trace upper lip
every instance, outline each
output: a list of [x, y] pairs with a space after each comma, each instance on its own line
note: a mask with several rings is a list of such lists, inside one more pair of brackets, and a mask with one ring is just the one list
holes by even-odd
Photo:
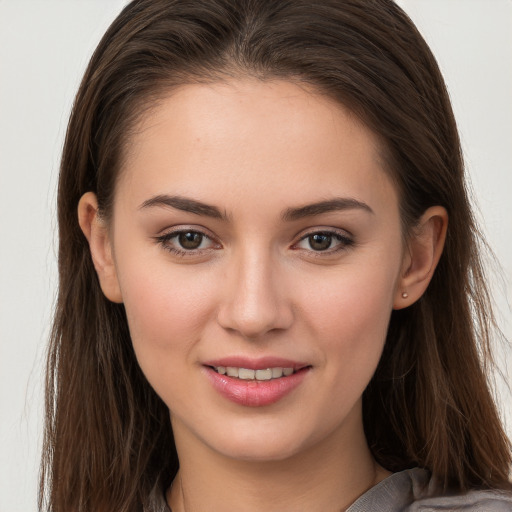
[[257, 358], [250, 358], [242, 356], [228, 356], [203, 362], [203, 365], [213, 367], [233, 367], [257, 370], [259, 369], [276, 368], [292, 368], [296, 371], [302, 368], [309, 366], [309, 364], [279, 357], [268, 356]]

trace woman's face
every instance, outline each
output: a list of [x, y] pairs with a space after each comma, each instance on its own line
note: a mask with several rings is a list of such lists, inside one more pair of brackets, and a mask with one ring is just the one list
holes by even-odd
[[397, 298], [404, 253], [396, 191], [382, 167], [376, 137], [348, 112], [330, 100], [287, 82], [247, 80], [209, 85], [188, 85], [174, 91], [143, 119], [130, 143], [116, 192], [110, 236], [120, 300], [124, 302], [136, 356], [150, 384], [169, 407], [175, 435], [226, 456], [247, 460], [275, 460], [290, 457], [329, 439], [349, 439], [362, 432], [361, 397], [380, 359], [392, 308]]

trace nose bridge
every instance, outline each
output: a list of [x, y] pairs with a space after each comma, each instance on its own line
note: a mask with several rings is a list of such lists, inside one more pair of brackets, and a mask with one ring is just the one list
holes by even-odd
[[238, 331], [241, 336], [248, 338], [255, 338], [273, 330], [286, 328], [290, 325], [292, 318], [291, 306], [287, 302], [281, 281], [276, 255], [269, 249], [257, 243], [247, 245], [234, 253], [228, 269], [224, 299], [219, 312], [219, 323], [226, 329]]

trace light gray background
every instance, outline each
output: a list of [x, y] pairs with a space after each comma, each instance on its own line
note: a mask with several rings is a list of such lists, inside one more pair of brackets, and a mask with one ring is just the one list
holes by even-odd
[[[39, 452], [42, 435], [42, 368], [56, 286], [56, 250], [55, 201], [59, 157], [72, 100], [89, 57], [104, 31], [125, 3], [120, 0], [0, 0], [0, 512], [26, 512], [35, 510]], [[495, 280], [495, 296], [499, 306], [501, 324], [508, 340], [512, 338], [511, 310], [512, 292], [512, 0], [401, 0], [401, 4], [417, 24], [436, 54], [447, 81], [460, 127], [465, 154], [480, 212], [479, 216], [488, 239], [504, 268], [504, 280]], [[507, 417], [508, 432], [512, 433], [511, 400], [502, 380], [499, 389], [501, 407]], [[511, 381], [512, 349], [501, 347], [499, 356], [506, 380]]]

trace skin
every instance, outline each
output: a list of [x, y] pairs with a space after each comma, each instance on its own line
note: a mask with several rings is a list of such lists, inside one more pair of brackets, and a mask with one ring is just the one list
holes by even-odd
[[[180, 461], [180, 473], [166, 496], [174, 511], [219, 510], [343, 511], [366, 490], [389, 474], [373, 460], [364, 436], [361, 409], [362, 394], [374, 372], [382, 352], [391, 311], [414, 303], [426, 289], [442, 250], [447, 222], [446, 212], [440, 206], [427, 209], [411, 238], [405, 241], [401, 232], [397, 191], [381, 165], [379, 140], [341, 105], [289, 82], [242, 79], [211, 85], [186, 85], [174, 91], [143, 117], [131, 141], [116, 191], [112, 221], [108, 226], [99, 218], [95, 194], [87, 193], [79, 204], [79, 221], [88, 240], [103, 291], [110, 300], [124, 303], [137, 360], [152, 386], [169, 408]], [[299, 386], [276, 403], [260, 407], [245, 407], [221, 396], [205, 376], [204, 361], [227, 356], [261, 357], [270, 355], [307, 363], [310, 367]], [[218, 218], [205, 211], [184, 211], [153, 199], [163, 195], [190, 199], [216, 207]], [[340, 198], [351, 201], [347, 207], [284, 219], [283, 212]], [[198, 249], [183, 249], [175, 230], [204, 234]], [[331, 245], [321, 252], [309, 237], [313, 234], [330, 235]]]

